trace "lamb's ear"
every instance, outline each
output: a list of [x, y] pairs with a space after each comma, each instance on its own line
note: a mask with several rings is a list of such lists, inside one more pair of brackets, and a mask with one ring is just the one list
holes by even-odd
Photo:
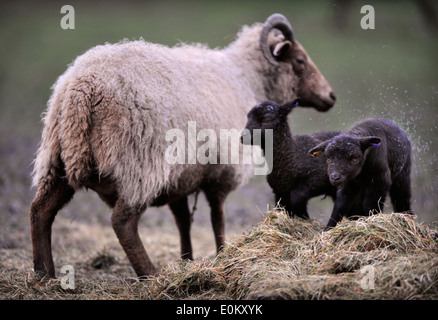
[[286, 103], [281, 106], [280, 107], [281, 112], [280, 115], [287, 116], [291, 111], [293, 109], [298, 106], [300, 102], [300, 98], [297, 98], [293, 100]]
[[321, 155], [325, 152], [325, 150], [329, 142], [329, 140], [324, 142], [323, 142], [319, 144], [310, 150], [309, 152], [312, 156], [313, 157], [317, 157]]
[[369, 137], [364, 137], [360, 139], [360, 145], [363, 151], [364, 151], [370, 147], [379, 147], [381, 144], [381, 138], [373, 136], [367, 136]]

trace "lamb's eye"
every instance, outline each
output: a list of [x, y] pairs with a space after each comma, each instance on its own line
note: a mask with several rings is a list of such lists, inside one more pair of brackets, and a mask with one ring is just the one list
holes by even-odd
[[351, 163], [355, 165], [359, 163], [360, 159], [358, 157], [354, 157], [351, 159]]

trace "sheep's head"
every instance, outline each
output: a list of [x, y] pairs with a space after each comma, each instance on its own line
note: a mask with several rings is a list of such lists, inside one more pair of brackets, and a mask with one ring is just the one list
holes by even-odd
[[[263, 144], [266, 129], [270, 129], [275, 130], [278, 126], [286, 124], [287, 126], [287, 116], [294, 107], [298, 106], [299, 100], [298, 98], [283, 105], [279, 105], [276, 103], [268, 100], [254, 106], [248, 113], [247, 117], [248, 119], [244, 129], [241, 134], [241, 141], [245, 144], [258, 144], [253, 135], [255, 129], [260, 130], [261, 136], [261, 140], [259, 143]], [[248, 135], [250, 139], [246, 139]]]
[[[307, 107], [313, 107], [319, 111], [327, 111], [334, 105], [336, 98], [331, 87], [315, 65], [299, 42], [294, 39], [293, 30], [288, 21], [282, 14], [272, 14], [266, 21], [262, 29], [260, 36], [260, 47], [264, 56], [270, 65], [269, 76], [269, 80], [265, 86], [268, 97], [273, 100], [290, 100], [297, 97], [301, 99], [301, 105]], [[276, 36], [270, 36], [271, 30], [277, 30]]]
[[308, 152], [314, 157], [315, 157], [325, 154], [327, 161], [327, 166], [328, 174], [331, 184], [335, 186], [339, 186], [350, 180], [355, 178], [361, 171], [367, 156], [370, 147], [378, 147], [382, 143], [380, 138], [371, 136], [367, 137], [354, 137], [346, 134], [342, 134], [318, 145]]

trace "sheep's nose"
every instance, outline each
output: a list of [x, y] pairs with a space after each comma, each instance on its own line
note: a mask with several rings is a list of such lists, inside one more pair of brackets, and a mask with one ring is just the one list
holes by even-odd
[[330, 176], [332, 180], [336, 181], [340, 179], [342, 177], [337, 173], [332, 173]]
[[330, 98], [334, 101], [336, 101], [336, 97], [334, 93], [335, 92], [330, 92], [329, 97], [330, 95]]

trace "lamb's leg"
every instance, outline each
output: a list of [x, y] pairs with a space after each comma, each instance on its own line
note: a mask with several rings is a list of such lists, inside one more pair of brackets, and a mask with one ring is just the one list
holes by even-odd
[[138, 223], [142, 213], [146, 208], [137, 206], [134, 207], [128, 206], [120, 197], [116, 202], [111, 219], [113, 228], [121, 245], [125, 252], [132, 266], [138, 277], [146, 276], [154, 274], [156, 271], [152, 263], [145, 250], [138, 233]]
[[291, 216], [293, 215], [291, 205], [290, 196], [286, 194], [275, 194], [275, 201], [276, 205], [279, 205], [281, 209], [282, 208]]
[[339, 208], [336, 207], [336, 203], [335, 206], [333, 210], [330, 218], [325, 228], [325, 231], [330, 230], [328, 229], [334, 228], [337, 224], [342, 218], [341, 212], [340, 212]]
[[348, 196], [342, 190], [342, 188], [338, 188], [336, 196], [336, 200], [334, 204], [334, 207], [330, 218], [325, 228], [325, 232], [326, 231], [336, 226], [338, 222], [342, 219], [343, 216], [348, 214], [349, 200], [350, 200]]
[[55, 270], [52, 256], [51, 241], [52, 224], [58, 211], [71, 200], [74, 194], [74, 189], [68, 185], [66, 180], [60, 177], [60, 175], [55, 175], [51, 181], [39, 186], [37, 193], [30, 207], [31, 235], [33, 252], [34, 270], [38, 277], [48, 276], [55, 279]]
[[180, 236], [181, 252], [181, 258], [193, 260], [193, 255], [191, 241], [190, 236], [191, 222], [191, 215], [188, 204], [188, 197], [183, 197], [182, 199], [169, 203], [169, 206], [174, 216], [179, 232]]
[[362, 205], [363, 211], [362, 216], [369, 216], [370, 214], [382, 212], [384, 208], [384, 203], [386, 199], [386, 195], [388, 191], [388, 188], [381, 184], [381, 187], [377, 189], [373, 189], [376, 187], [367, 188], [369, 189], [365, 191], [364, 198]]
[[290, 206], [292, 214], [292, 215], [305, 219], [309, 219], [309, 217], [307, 209], [307, 204], [309, 196], [309, 192], [304, 189], [298, 190], [300, 191], [292, 190], [292, 191], [290, 195]]
[[309, 219], [309, 216], [307, 210], [307, 201], [305, 202], [303, 202], [291, 204], [291, 211], [293, 215], [303, 219]]
[[405, 212], [406, 213], [412, 213], [411, 204], [410, 199], [411, 201], [411, 189], [410, 176], [408, 172], [398, 176], [393, 182], [391, 186], [389, 191], [391, 199], [395, 212], [401, 213]]

